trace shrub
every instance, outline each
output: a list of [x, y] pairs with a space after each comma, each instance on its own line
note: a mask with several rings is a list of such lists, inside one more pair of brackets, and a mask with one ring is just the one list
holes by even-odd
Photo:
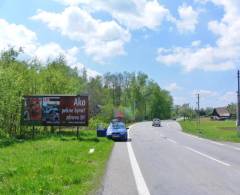
[[92, 117], [89, 121], [89, 126], [88, 124], [89, 129], [94, 129], [92, 130], [96, 129], [99, 124], [103, 124], [104, 128], [107, 128], [108, 127], [108, 123], [104, 122], [100, 119], [97, 117]]

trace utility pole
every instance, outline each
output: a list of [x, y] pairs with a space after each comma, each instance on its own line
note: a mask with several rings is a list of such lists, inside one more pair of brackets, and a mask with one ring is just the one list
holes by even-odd
[[237, 77], [238, 81], [238, 85], [237, 98], [237, 129], [239, 133], [240, 129], [240, 72], [238, 69]]
[[197, 97], [197, 112], [198, 116], [197, 121], [197, 129], [201, 130], [200, 129], [200, 95], [198, 92]]

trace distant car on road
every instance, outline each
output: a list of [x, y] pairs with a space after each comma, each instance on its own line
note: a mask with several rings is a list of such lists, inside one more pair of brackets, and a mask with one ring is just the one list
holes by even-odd
[[152, 126], [156, 127], [155, 126], [161, 127], [159, 126], [161, 126], [161, 122], [160, 119], [156, 118], [154, 118], [152, 124]]
[[128, 127], [127, 129], [124, 123], [124, 122], [113, 120], [110, 124], [107, 130], [107, 137], [112, 139], [114, 140], [118, 140], [127, 141], [128, 139]]

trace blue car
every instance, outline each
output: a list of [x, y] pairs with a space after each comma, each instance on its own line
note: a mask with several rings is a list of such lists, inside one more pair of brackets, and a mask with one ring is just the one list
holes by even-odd
[[112, 139], [114, 140], [118, 140], [127, 141], [128, 139], [128, 128], [126, 128], [125, 124], [122, 122], [116, 121], [112, 121], [109, 126], [107, 130], [107, 137]]

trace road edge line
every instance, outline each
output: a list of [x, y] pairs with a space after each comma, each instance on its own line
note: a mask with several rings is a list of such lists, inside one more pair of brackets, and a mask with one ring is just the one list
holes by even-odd
[[192, 148], [187, 146], [183, 146], [190, 151], [191, 151], [204, 157], [219, 163], [220, 164], [230, 167], [228, 166], [232, 166], [231, 165], [215, 158], [203, 153]]
[[[137, 188], [138, 194], [141, 195], [150, 195], [150, 193], [147, 186], [141, 171], [136, 158], [131, 144], [130, 142], [127, 142], [127, 147], [130, 161], [134, 177]], [[129, 132], [131, 130], [132, 126], [129, 128]]]

